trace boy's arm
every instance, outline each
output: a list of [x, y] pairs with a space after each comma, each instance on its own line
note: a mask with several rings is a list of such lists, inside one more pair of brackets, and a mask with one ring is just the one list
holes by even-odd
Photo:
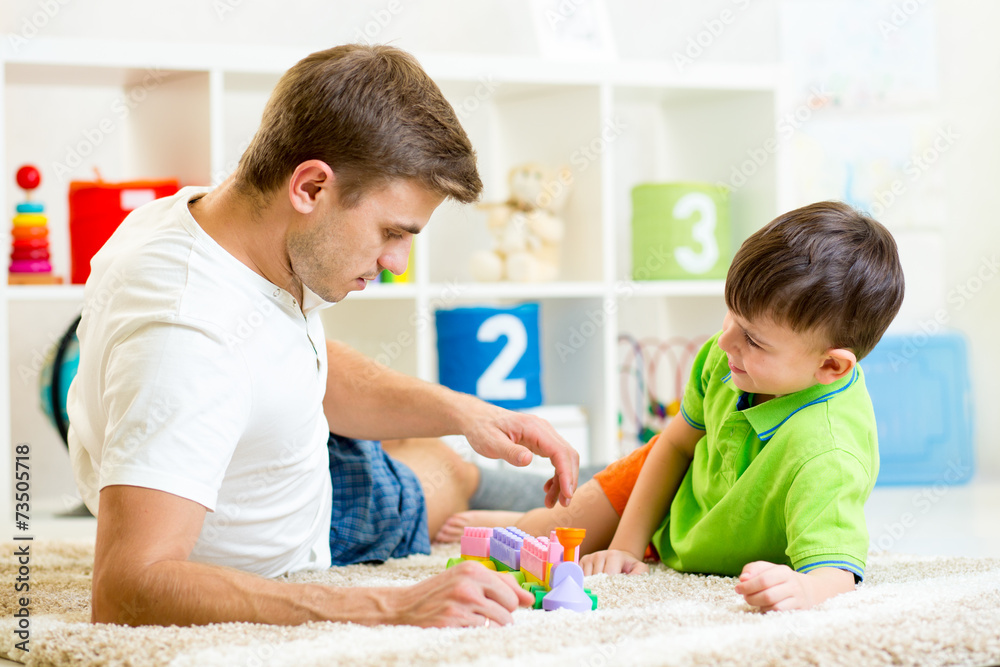
[[842, 569], [826, 567], [814, 569], [808, 573], [796, 572], [786, 565], [779, 565], [763, 561], [757, 561], [745, 565], [735, 590], [738, 594], [742, 595], [747, 603], [765, 612], [798, 609], [808, 609], [834, 596], [854, 590], [855, 586], [855, 578], [853, 573]]
[[658, 437], [643, 465], [608, 550], [596, 552], [581, 559], [581, 565], [586, 575], [602, 572], [610, 574], [623, 573], [635, 574], [647, 571], [642, 558], [653, 534], [662, 522], [693, 457], [695, 447], [705, 432], [694, 428], [682, 418], [673, 418]]
[[872, 474], [853, 453], [839, 449], [832, 449], [811, 459], [799, 469], [788, 488], [784, 508], [784, 519], [787, 543], [786, 554], [792, 567], [761, 561], [748, 563], [744, 568], [735, 591], [744, 596], [747, 603], [764, 611], [809, 608], [837, 595], [854, 589], [856, 577], [863, 577], [865, 556], [869, 544], [863, 507], [873, 484]]

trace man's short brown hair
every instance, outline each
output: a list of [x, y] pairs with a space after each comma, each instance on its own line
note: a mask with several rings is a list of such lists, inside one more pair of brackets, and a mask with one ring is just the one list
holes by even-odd
[[816, 331], [825, 337], [831, 347], [851, 349], [860, 361], [875, 346], [899, 310], [904, 294], [904, 279], [894, 239], [885, 227], [870, 217], [843, 203], [827, 201], [808, 205], [780, 216], [748, 238], [736, 254], [728, 272], [725, 293], [727, 308], [744, 319], [769, 318], [798, 332]]
[[409, 53], [386, 45], [343, 45], [309, 55], [282, 75], [265, 108], [260, 127], [240, 161], [236, 173], [236, 187], [260, 200], [279, 189], [300, 163], [314, 159], [327, 163], [336, 175], [340, 200], [348, 207], [355, 206], [364, 194], [395, 179], [414, 179], [434, 193], [465, 203], [477, 200], [483, 187], [477, 170], [475, 152], [454, 111], [437, 86]]

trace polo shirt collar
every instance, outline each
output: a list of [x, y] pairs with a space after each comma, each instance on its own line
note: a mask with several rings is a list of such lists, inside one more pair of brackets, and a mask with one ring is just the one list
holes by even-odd
[[[797, 412], [809, 406], [827, 401], [842, 393], [852, 386], [859, 379], [859, 370], [856, 364], [850, 375], [828, 385], [818, 384], [798, 392], [772, 399], [759, 405], [747, 408], [741, 411], [761, 441], [766, 442], [771, 438], [781, 425]], [[747, 395], [736, 387], [730, 373], [721, 381], [740, 396], [738, 401]]]
[[332, 302], [328, 302], [323, 299], [304, 284], [303, 285], [303, 299], [302, 310], [305, 315], [309, 315], [312, 311], [325, 308], [334, 305]]

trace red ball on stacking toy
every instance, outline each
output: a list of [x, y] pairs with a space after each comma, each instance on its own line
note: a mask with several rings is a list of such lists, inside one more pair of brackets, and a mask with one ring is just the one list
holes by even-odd
[[41, 179], [39, 170], [34, 165], [23, 165], [16, 173], [16, 179], [18, 186], [25, 190], [32, 190], [37, 188], [40, 184]]

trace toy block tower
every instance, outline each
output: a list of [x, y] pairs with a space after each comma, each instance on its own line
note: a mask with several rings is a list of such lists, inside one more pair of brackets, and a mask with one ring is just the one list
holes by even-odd
[[40, 185], [41, 179], [38, 169], [31, 165], [24, 165], [17, 171], [16, 182], [25, 192], [25, 201], [16, 204], [16, 213], [13, 219], [12, 242], [8, 279], [8, 284], [57, 284], [62, 282], [61, 278], [52, 276], [50, 256], [47, 219], [43, 203], [31, 201], [32, 192]]

